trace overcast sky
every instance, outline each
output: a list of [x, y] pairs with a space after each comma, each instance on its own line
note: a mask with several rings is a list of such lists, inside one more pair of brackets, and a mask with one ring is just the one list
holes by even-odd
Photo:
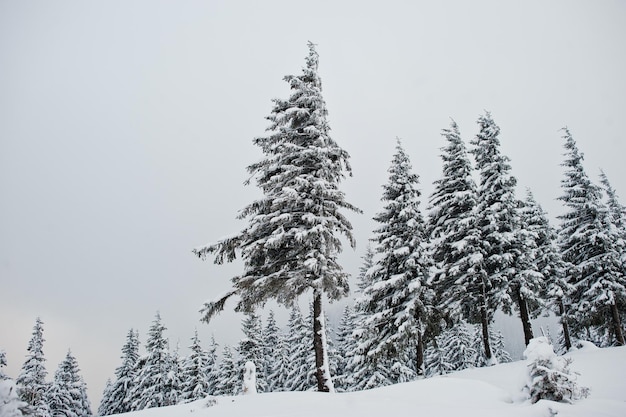
[[9, 376], [18, 376], [37, 315], [44, 321], [49, 378], [70, 347], [79, 362], [95, 408], [107, 378], [113, 376], [128, 329], [139, 328], [142, 344], [155, 314], [159, 310], [173, 346], [179, 341], [183, 355], [196, 326], [205, 345], [213, 332], [221, 344], [237, 342], [240, 317], [227, 311], [209, 325], [198, 322], [202, 302], [229, 287], [229, 277], [241, 271], [241, 265], [217, 266], [193, 257], [191, 249], [242, 229], [245, 224], [235, 219], [238, 210], [260, 195], [254, 186], [244, 187], [247, 166], [261, 156], [251, 139], [264, 133], [274, 97], [286, 98], [289, 92], [282, 76], [301, 73], [309, 40], [316, 43], [333, 138], [351, 154], [354, 176], [343, 183], [349, 201], [364, 210], [364, 215], [349, 214], [359, 244], [355, 252], [348, 247], [342, 258], [346, 270], [355, 274], [374, 225], [371, 218], [382, 206], [379, 200], [396, 141], [400, 136], [421, 181], [425, 201], [440, 173], [441, 130], [454, 118], [467, 142], [477, 133], [476, 118], [488, 109], [501, 128], [502, 152], [509, 157], [522, 192], [528, 186], [553, 219], [563, 210], [559, 202], [563, 143], [559, 129], [567, 125], [585, 156], [585, 168], [594, 181], [602, 167], [626, 204], [626, 139], [622, 125], [626, 112], [626, 1], [246, 1], [0, 1], [0, 347], [7, 350]]

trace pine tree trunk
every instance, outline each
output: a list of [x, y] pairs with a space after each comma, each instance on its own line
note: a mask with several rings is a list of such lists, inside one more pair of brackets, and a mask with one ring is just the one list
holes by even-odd
[[528, 307], [526, 300], [522, 296], [521, 291], [518, 287], [516, 290], [516, 295], [518, 299], [518, 305], [520, 313], [520, 317], [522, 322], [524, 334], [525, 341], [525, 345], [528, 346], [530, 340], [534, 337], [531, 326], [529, 314]]
[[569, 351], [571, 348], [571, 342], [568, 323], [567, 322], [567, 317], [565, 313], [565, 308], [562, 299], [558, 299], [558, 304], [560, 319], [562, 325], [564, 342], [566, 351]]
[[322, 291], [314, 288], [313, 311], [314, 321], [313, 325], [314, 329], [314, 345], [316, 368], [317, 389], [321, 392], [335, 392], [330, 373], [328, 358], [328, 349], [326, 337], [325, 320], [322, 302]]
[[424, 376], [424, 347], [423, 336], [421, 326], [419, 326], [418, 329], [417, 341], [416, 352], [416, 362], [417, 376]]
[[616, 303], [613, 303], [610, 307], [612, 315], [613, 326], [617, 345], [622, 347], [625, 343], [619, 312]]
[[492, 353], [489, 340], [488, 318], [487, 311], [487, 302], [486, 289], [483, 281], [482, 288], [482, 304], [480, 309], [481, 315], [482, 335], [486, 361], [488, 363], [492, 363]]
[[489, 338], [488, 320], [486, 308], [483, 304], [481, 307], [481, 314], [482, 334], [483, 342], [487, 363], [490, 363], [492, 360], [492, 355]]

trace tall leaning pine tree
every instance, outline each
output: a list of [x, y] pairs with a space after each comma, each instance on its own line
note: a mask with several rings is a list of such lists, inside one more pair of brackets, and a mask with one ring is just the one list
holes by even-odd
[[[368, 361], [382, 360], [391, 364], [393, 369], [414, 368], [419, 375], [423, 375], [423, 335], [431, 313], [429, 292], [426, 287], [431, 261], [426, 249], [425, 224], [419, 208], [418, 176], [413, 173], [409, 158], [398, 139], [395, 153], [389, 169], [389, 182], [383, 186], [382, 200], [385, 204], [384, 209], [373, 218], [379, 223], [373, 239], [379, 258], [366, 274], [371, 284], [363, 290], [363, 295], [358, 301], [360, 308], [367, 316], [363, 322], [366, 330], [360, 333], [367, 336], [364, 340], [360, 340], [361, 347], [367, 354]], [[398, 382], [406, 382], [407, 372], [400, 372], [393, 377]], [[415, 367], [406, 360], [411, 357], [416, 357]], [[415, 349], [416, 355], [409, 354], [409, 349]]]
[[347, 202], [339, 186], [347, 171], [350, 175], [349, 155], [331, 137], [318, 69], [318, 55], [313, 44], [309, 42], [309, 54], [301, 75], [290, 75], [283, 78], [290, 86], [292, 93], [287, 100], [275, 99], [272, 113], [267, 118], [270, 122], [269, 135], [253, 140], [266, 156], [261, 161], [248, 166], [248, 170], [263, 193], [263, 197], [244, 208], [238, 218], [249, 220], [248, 226], [236, 236], [193, 250], [202, 259], [213, 252], [217, 264], [234, 260], [239, 252], [245, 263], [243, 274], [232, 278], [233, 289], [223, 297], [204, 306], [203, 312], [205, 322], [224, 307], [225, 300], [234, 294], [240, 298], [235, 310], [249, 312], [273, 299], [289, 307], [305, 292], [312, 291], [315, 317], [313, 343], [316, 359], [317, 390], [322, 391], [334, 391], [329, 368], [323, 308], [324, 293], [330, 300], [339, 300], [349, 292], [348, 277], [336, 259], [342, 250], [341, 236], [345, 236], [354, 248], [355, 244], [350, 223], [340, 210], [346, 209], [358, 212], [357, 208]]
[[624, 242], [620, 232], [615, 226], [611, 212], [602, 202], [602, 193], [599, 187], [593, 184], [588, 177], [582, 164], [583, 156], [579, 151], [570, 131], [565, 127], [564, 132], [565, 145], [565, 176], [561, 182], [563, 194], [559, 199], [563, 202], [567, 210], [560, 218], [559, 241], [564, 260], [574, 265], [569, 274], [569, 281], [574, 287], [572, 298], [574, 330], [578, 337], [583, 337], [583, 332], [591, 328], [606, 330], [612, 335], [616, 345], [624, 345], [624, 336], [620, 317], [624, 310], [626, 297], [626, 281], [622, 256], [624, 252]]

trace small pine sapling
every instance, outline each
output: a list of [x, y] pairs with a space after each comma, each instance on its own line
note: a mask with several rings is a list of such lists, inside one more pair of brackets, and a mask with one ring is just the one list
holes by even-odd
[[544, 336], [532, 339], [524, 352], [524, 357], [529, 361], [528, 368], [528, 379], [524, 390], [528, 395], [531, 402], [534, 403], [542, 399], [560, 402], [571, 403], [576, 400], [584, 398], [589, 394], [589, 389], [578, 385], [576, 381], [576, 374], [569, 369], [572, 359], [558, 356], [554, 353], [553, 348], [546, 337]]

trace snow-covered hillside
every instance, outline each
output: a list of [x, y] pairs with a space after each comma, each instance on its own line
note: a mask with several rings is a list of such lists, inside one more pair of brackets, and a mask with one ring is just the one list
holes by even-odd
[[342, 416], [377, 417], [389, 415], [396, 417], [408, 416], [479, 417], [520, 417], [525, 416], [540, 417], [556, 415], [563, 417], [626, 416], [626, 347], [599, 349], [590, 346], [568, 354], [573, 360], [571, 368], [580, 374], [578, 380], [580, 384], [590, 388], [590, 396], [571, 405], [542, 400], [535, 404], [526, 401], [522, 393], [526, 372], [527, 362], [523, 361], [499, 365], [493, 367], [467, 370], [444, 376], [355, 393], [325, 394], [314, 392], [296, 392], [274, 393], [232, 397], [213, 397], [188, 404], [129, 413], [127, 417], [185, 417], [193, 413], [194, 417], [251, 417], [258, 416], [293, 417]]

